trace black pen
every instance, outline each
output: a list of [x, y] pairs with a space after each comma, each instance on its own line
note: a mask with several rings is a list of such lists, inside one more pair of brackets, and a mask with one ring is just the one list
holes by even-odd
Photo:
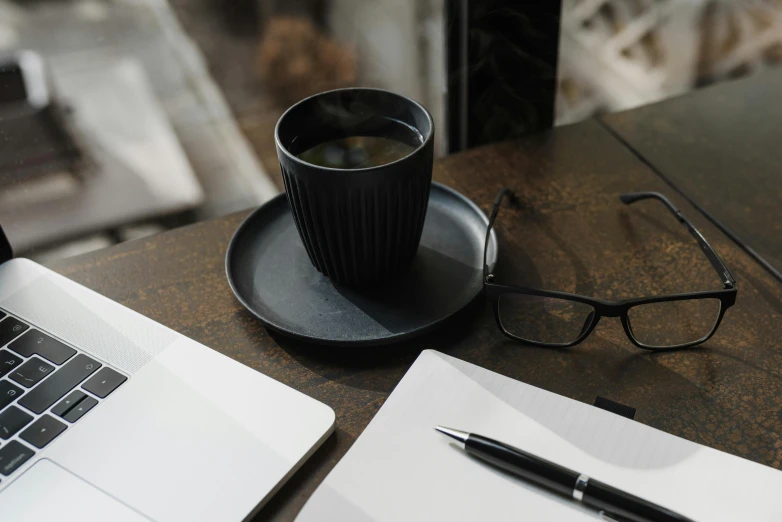
[[621, 522], [695, 522], [689, 518], [581, 474], [506, 444], [478, 435], [438, 426], [436, 430], [462, 443], [465, 451], [475, 457], [544, 488], [580, 502], [596, 510], [606, 519]]

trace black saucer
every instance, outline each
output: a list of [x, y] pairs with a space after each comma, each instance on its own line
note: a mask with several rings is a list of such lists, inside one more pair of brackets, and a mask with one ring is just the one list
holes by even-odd
[[[433, 182], [421, 243], [416, 257], [406, 273], [378, 287], [358, 290], [334, 284], [313, 267], [300, 240], [284, 194], [279, 195], [256, 210], [238, 228], [229, 245], [226, 257], [226, 269], [228, 281], [237, 299], [269, 328], [300, 339], [328, 345], [363, 346], [386, 344], [424, 333], [465, 307], [482, 289], [482, 260], [487, 218], [475, 204], [454, 190]], [[492, 233], [488, 256], [489, 265], [493, 267], [497, 256], [497, 237]]]

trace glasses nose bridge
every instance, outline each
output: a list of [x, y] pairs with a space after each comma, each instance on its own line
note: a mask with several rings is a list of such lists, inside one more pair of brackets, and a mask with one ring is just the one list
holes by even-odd
[[599, 315], [603, 317], [623, 317], [627, 312], [627, 307], [622, 305], [611, 303], [603, 303], [599, 310], [600, 314]]

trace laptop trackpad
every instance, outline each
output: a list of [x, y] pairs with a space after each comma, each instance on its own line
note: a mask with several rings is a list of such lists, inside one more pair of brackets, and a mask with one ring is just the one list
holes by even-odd
[[143, 516], [66, 470], [46, 459], [41, 459], [0, 494], [0, 510], [3, 522], [28, 522], [34, 520], [56, 520], [60, 522], [106, 522], [149, 522], [149, 519]]

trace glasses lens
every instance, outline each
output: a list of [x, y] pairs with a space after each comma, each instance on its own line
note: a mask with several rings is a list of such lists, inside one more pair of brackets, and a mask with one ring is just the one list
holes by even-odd
[[503, 327], [513, 336], [529, 341], [554, 345], [571, 343], [577, 340], [590, 326], [594, 317], [594, 309], [589, 305], [575, 301], [557, 298], [508, 293], [501, 295], [499, 301], [500, 321]]
[[628, 318], [633, 335], [638, 342], [649, 347], [659, 348], [674, 347], [697, 342], [711, 334], [715, 327], [720, 314], [721, 304], [719, 299], [709, 298], [652, 303], [635, 306], [628, 311]]

